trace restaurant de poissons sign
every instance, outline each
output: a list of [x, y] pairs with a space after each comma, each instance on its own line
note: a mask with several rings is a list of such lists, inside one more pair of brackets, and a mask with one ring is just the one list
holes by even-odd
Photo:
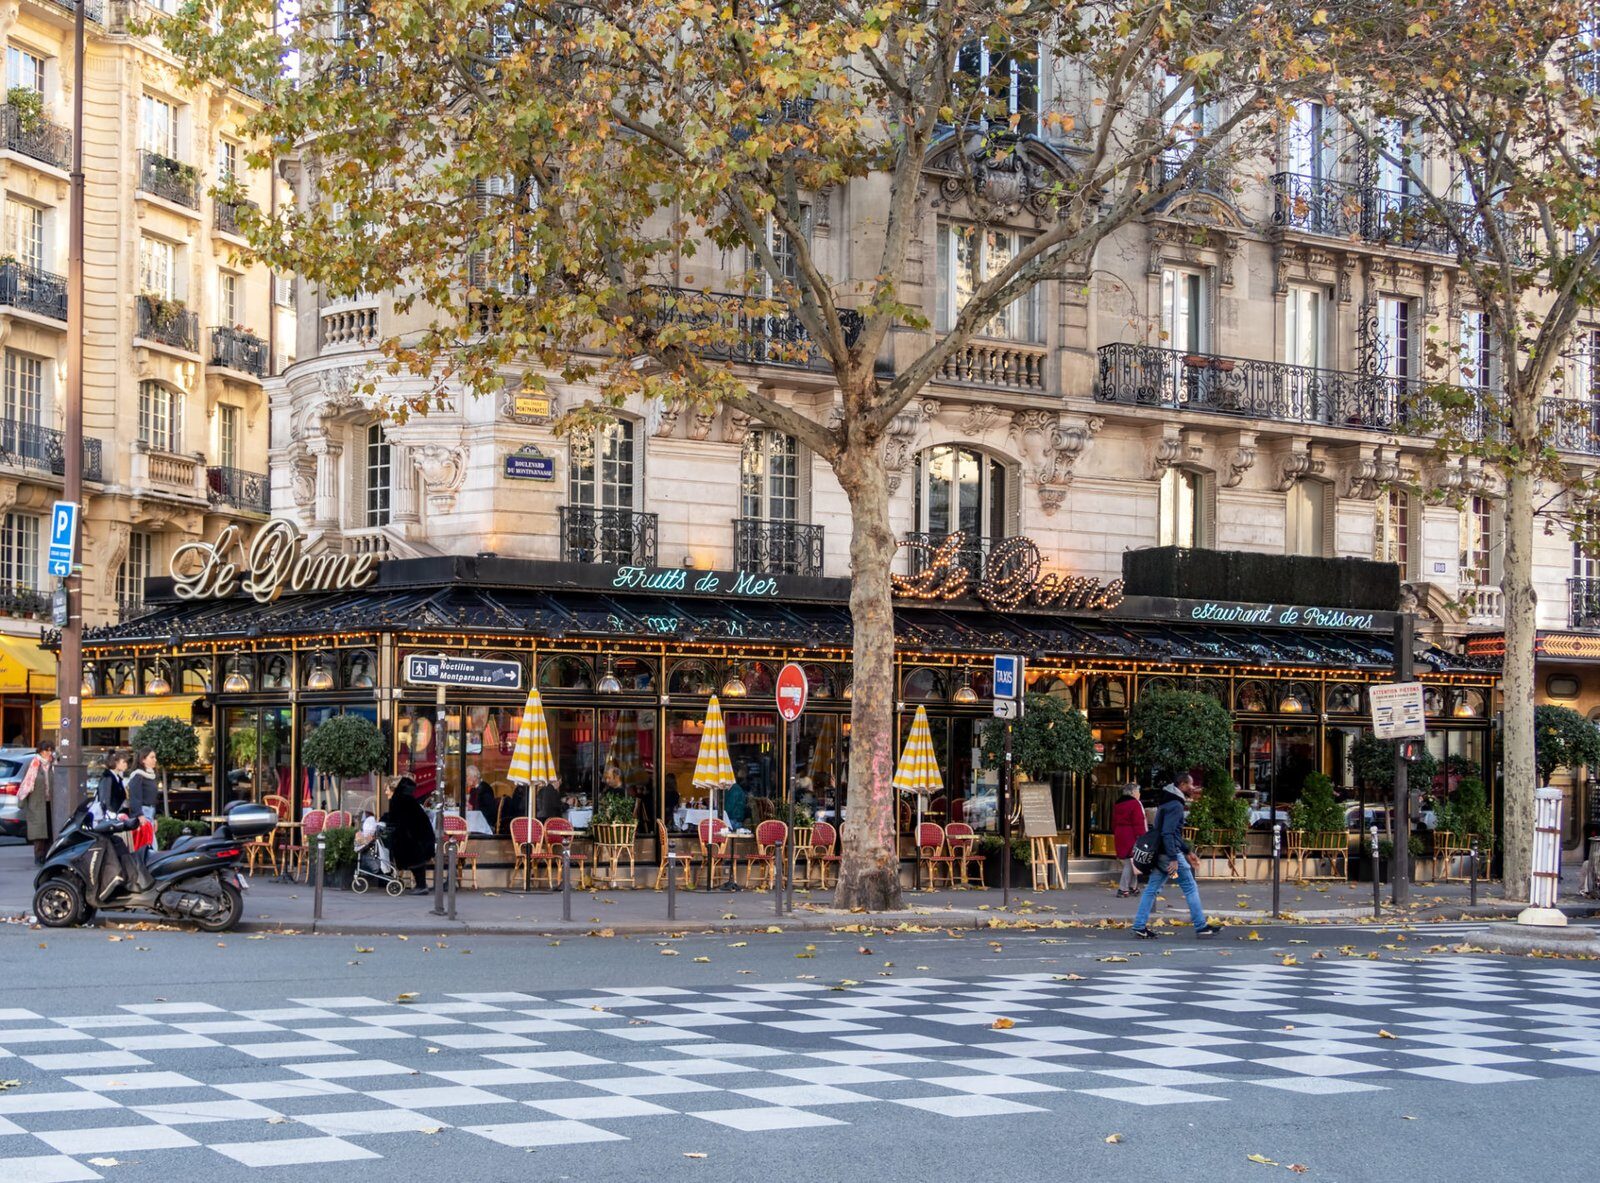
[[304, 539], [292, 521], [276, 518], [258, 529], [246, 548], [239, 526], [227, 525], [212, 543], [190, 542], [177, 547], [169, 566], [176, 596], [182, 599], [227, 599], [242, 590], [261, 603], [270, 603], [286, 592], [325, 592], [356, 589], [369, 585], [376, 577], [376, 555], [349, 555], [333, 552], [310, 555], [304, 553]]

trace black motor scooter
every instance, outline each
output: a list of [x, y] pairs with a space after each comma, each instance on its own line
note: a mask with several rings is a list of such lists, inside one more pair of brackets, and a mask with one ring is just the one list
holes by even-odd
[[34, 914], [41, 925], [54, 928], [86, 924], [100, 910], [151, 911], [169, 919], [195, 922], [203, 931], [218, 932], [232, 928], [242, 916], [244, 883], [237, 870], [247, 841], [269, 834], [279, 821], [274, 809], [243, 802], [230, 806], [224, 821], [212, 835], [183, 835], [166, 851], [128, 851], [114, 835], [137, 826], [137, 819], [109, 819], [96, 822], [86, 804], [79, 807], [56, 838], [35, 878]]

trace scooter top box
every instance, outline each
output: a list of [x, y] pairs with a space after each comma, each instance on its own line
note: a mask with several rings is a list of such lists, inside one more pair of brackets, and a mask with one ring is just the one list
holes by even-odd
[[251, 804], [240, 804], [230, 809], [227, 814], [226, 827], [232, 836], [244, 839], [259, 837], [272, 831], [279, 821], [276, 811], [267, 806]]

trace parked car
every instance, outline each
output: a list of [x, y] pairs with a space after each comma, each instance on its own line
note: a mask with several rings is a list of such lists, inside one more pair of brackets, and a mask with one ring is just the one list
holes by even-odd
[[[1369, 807], [1365, 809], [1363, 818], [1361, 807], [1350, 807], [1346, 813], [1347, 830], [1354, 832], [1359, 829], [1362, 833], [1368, 833], [1373, 825], [1377, 826], [1381, 834], [1388, 834], [1390, 830], [1390, 818], [1391, 810], [1387, 807]], [[1437, 828], [1437, 818], [1433, 809], [1425, 809], [1421, 814], [1421, 825], [1430, 831]]]
[[0, 837], [26, 838], [26, 824], [22, 809], [17, 799], [17, 791], [30, 762], [36, 753], [33, 748], [0, 748]]

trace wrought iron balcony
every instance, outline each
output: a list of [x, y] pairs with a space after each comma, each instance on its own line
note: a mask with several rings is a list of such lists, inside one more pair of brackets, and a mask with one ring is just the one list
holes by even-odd
[[[1185, 176], [1179, 187], [1180, 192], [1196, 191], [1221, 194], [1226, 192], [1228, 174], [1225, 167], [1212, 161], [1201, 161], [1190, 167], [1191, 171]], [[1172, 183], [1189, 162], [1187, 156], [1163, 155], [1157, 161], [1156, 170], [1159, 184], [1165, 186]]]
[[[1455, 255], [1463, 249], [1475, 254], [1485, 251], [1490, 243], [1489, 229], [1480, 213], [1470, 204], [1455, 202], [1432, 202], [1422, 196], [1301, 174], [1281, 173], [1274, 176], [1275, 203], [1274, 222], [1280, 227], [1306, 233], [1399, 247], [1420, 252]], [[1515, 234], [1515, 229], [1502, 222], [1501, 231]]]
[[264, 340], [245, 330], [220, 326], [210, 329], [210, 351], [208, 364], [262, 377], [267, 373], [267, 344]]
[[239, 214], [245, 210], [255, 211], [259, 209], [258, 204], [247, 199], [235, 201], [226, 201], [218, 199], [214, 204], [214, 228], [219, 232], [239, 236], [240, 232]]
[[0, 586], [0, 616], [42, 620], [51, 617], [51, 594], [37, 589], [23, 585], [5, 584]]
[[[1223, 414], [1282, 422], [1331, 425], [1400, 433], [1425, 431], [1428, 413], [1436, 413], [1421, 381], [1242, 358], [1192, 353], [1147, 345], [1121, 343], [1100, 347], [1095, 396], [1101, 402]], [[1474, 437], [1481, 428], [1482, 411], [1468, 411], [1474, 421], [1465, 430]]]
[[1576, 629], [1595, 630], [1600, 629], [1600, 579], [1594, 578], [1573, 577], [1568, 579], [1569, 599], [1569, 627]]
[[125, 622], [141, 616], [150, 610], [141, 597], [129, 596], [121, 596], [117, 600], [119, 622]]
[[[65, 469], [64, 433], [34, 424], [8, 419], [0, 420], [0, 465], [21, 467], [62, 477]], [[87, 480], [99, 481], [103, 479], [101, 440], [86, 437], [83, 441], [83, 477]]]
[[192, 209], [199, 209], [199, 195], [198, 174], [194, 166], [146, 149], [140, 153], [140, 189], [155, 196]]
[[225, 505], [240, 509], [266, 514], [270, 512], [270, 478], [268, 474], [252, 472], [229, 466], [212, 466], [207, 468], [207, 481], [210, 502], [214, 505]]
[[1600, 95], [1600, 48], [1593, 48], [1576, 54], [1566, 59], [1565, 65], [1574, 82], [1592, 95]]
[[1539, 419], [1542, 436], [1558, 450], [1600, 456], [1600, 400], [1547, 397], [1540, 402]]
[[49, 3], [66, 11], [75, 14], [80, 3], [82, 3], [86, 20], [103, 23], [103, 5], [102, 0], [49, 0]]
[[137, 336], [196, 353], [200, 352], [197, 314], [187, 309], [181, 302], [146, 293], [140, 295], [136, 301], [137, 315]]
[[65, 277], [7, 259], [0, 262], [0, 305], [20, 309], [62, 321], [68, 318], [68, 291]]
[[39, 116], [24, 112], [9, 104], [0, 106], [0, 147], [64, 170], [70, 166], [71, 154], [71, 134], [69, 130]]
[[738, 517], [735, 521], [735, 552], [737, 569], [747, 573], [816, 576], [821, 575], [823, 564], [823, 529], [821, 525]]
[[[708, 330], [708, 339], [693, 343], [691, 349], [708, 359], [736, 363], [778, 365], [825, 370], [829, 363], [797, 316], [784, 313], [767, 314], [760, 311], [762, 300], [737, 294], [700, 292], [658, 285], [650, 290], [656, 304], [651, 319], [654, 326], [679, 325]], [[839, 310], [847, 344], [853, 345], [863, 329], [863, 317], [852, 309]]]
[[981, 580], [991, 544], [1000, 540], [967, 533], [907, 532], [901, 539], [900, 546], [908, 555], [907, 575], [918, 575], [927, 570], [943, 557], [948, 557], [967, 571], [971, 584]]
[[573, 562], [649, 566], [657, 562], [657, 514], [618, 509], [567, 506], [560, 509], [561, 556], [563, 561]]

